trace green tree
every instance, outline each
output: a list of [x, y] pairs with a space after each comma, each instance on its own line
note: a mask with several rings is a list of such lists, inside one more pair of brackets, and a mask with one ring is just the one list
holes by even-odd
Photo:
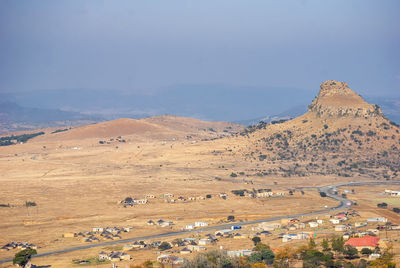
[[12, 263], [23, 267], [28, 263], [32, 256], [37, 254], [37, 252], [35, 249], [27, 248], [15, 254], [15, 256]]
[[252, 240], [255, 246], [259, 243], [261, 242], [261, 238], [256, 236], [252, 238]]
[[343, 252], [345, 256], [349, 259], [353, 259], [358, 256], [358, 252], [357, 249], [349, 245], [346, 245], [344, 248]]
[[333, 237], [332, 242], [332, 250], [334, 250], [336, 252], [343, 252], [344, 248], [344, 240], [342, 236], [335, 236], [337, 237]]
[[329, 242], [330, 241], [326, 238], [324, 238], [321, 244], [322, 247], [324, 252], [330, 251]]
[[158, 249], [163, 251], [164, 250], [170, 249], [172, 248], [170, 244], [171, 243], [166, 242], [162, 242], [158, 247]]
[[365, 255], [369, 255], [373, 253], [373, 251], [371, 249], [367, 248], [363, 248], [362, 247], [361, 254]]
[[275, 255], [272, 251], [269, 246], [260, 242], [258, 243], [257, 243], [255, 248], [253, 249], [255, 252], [251, 254], [248, 258], [248, 261], [254, 263], [260, 263], [262, 262], [268, 264], [272, 264], [274, 260]]
[[311, 237], [310, 238], [308, 243], [308, 247], [311, 249], [314, 249], [316, 246], [315, 240]]

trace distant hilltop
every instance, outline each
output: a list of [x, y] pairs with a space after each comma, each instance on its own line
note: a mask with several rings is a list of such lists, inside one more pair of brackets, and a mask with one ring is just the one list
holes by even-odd
[[363, 117], [374, 116], [382, 116], [382, 111], [378, 106], [370, 104], [364, 101], [363, 98], [348, 87], [347, 83], [330, 80], [332, 81], [327, 81], [321, 84], [319, 94], [309, 106], [309, 111], [315, 113], [319, 116], [341, 117], [344, 116]]

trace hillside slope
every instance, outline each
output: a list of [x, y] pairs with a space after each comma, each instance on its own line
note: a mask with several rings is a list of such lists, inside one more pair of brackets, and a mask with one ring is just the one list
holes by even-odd
[[308, 112], [297, 118], [278, 124], [260, 124], [247, 128], [236, 140], [236, 144], [242, 144], [240, 151], [246, 159], [260, 161], [260, 172], [265, 175], [298, 176], [306, 176], [312, 174], [326, 175], [331, 174], [347, 177], [362, 175], [372, 177], [389, 179], [398, 177], [398, 171], [400, 167], [400, 129], [394, 122], [390, 122], [382, 113], [379, 107], [366, 102], [343, 82], [328, 81], [321, 84], [320, 91], [309, 107]]
[[114, 139], [118, 137], [130, 137], [130, 139], [148, 141], [170, 139], [212, 139], [230, 136], [243, 130], [243, 126], [226, 122], [212, 122], [202, 121], [190, 118], [171, 116], [160, 116], [156, 117], [143, 119], [129, 119], [125, 118], [104, 122], [76, 127], [54, 133], [53, 129], [44, 130], [46, 134], [31, 140], [40, 142], [45, 141], [66, 141], [92, 139]]

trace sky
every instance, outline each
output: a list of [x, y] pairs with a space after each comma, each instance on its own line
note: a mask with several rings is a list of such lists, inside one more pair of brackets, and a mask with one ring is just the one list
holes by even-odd
[[[281, 1], [261, 0], [155, 0], [151, 1], [119, 0], [67, 0], [63, 1], [47, 0], [0, 0], [0, 92], [18, 92], [42, 90], [83, 89], [128, 92], [138, 94], [154, 94], [172, 87], [185, 85], [222, 85], [226, 87], [286, 87], [312, 91], [317, 91], [321, 82], [328, 80], [346, 81], [354, 89], [361, 93], [375, 96], [400, 94], [400, 2], [396, 0], [375, 1], [365, 0], [285, 0]], [[191, 86], [186, 90], [197, 90]]]

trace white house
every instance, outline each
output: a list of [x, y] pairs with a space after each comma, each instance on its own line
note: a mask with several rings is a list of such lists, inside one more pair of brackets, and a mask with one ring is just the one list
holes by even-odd
[[186, 225], [185, 229], [189, 230], [193, 230], [194, 229], [194, 225], [190, 224], [188, 225]]
[[159, 226], [164, 228], [165, 227], [171, 226], [173, 223], [170, 221], [165, 221], [161, 223], [160, 222]]
[[252, 254], [252, 251], [247, 249], [243, 250], [231, 251], [227, 251], [227, 255], [230, 257], [234, 257], [249, 256]]
[[367, 226], [367, 222], [356, 222], [355, 225], [356, 228]]
[[200, 239], [198, 243], [198, 245], [200, 245], [204, 246], [210, 244], [211, 244], [211, 240], [209, 239]]
[[311, 228], [314, 228], [318, 227], [319, 224], [316, 222], [310, 222], [308, 223]]
[[342, 231], [346, 231], [347, 230], [347, 226], [345, 225], [336, 225], [335, 227], [335, 231], [342, 232]]
[[94, 232], [103, 232], [104, 230], [104, 228], [100, 227], [95, 227], [91, 230]]
[[226, 235], [232, 234], [232, 230], [230, 229], [224, 229], [222, 230], [217, 231], [216, 230], [215, 235], [223, 235], [221, 236]]
[[339, 219], [330, 219], [331, 223], [334, 224], [338, 224], [343, 220]]
[[372, 222], [387, 222], [387, 218], [383, 217], [378, 217], [374, 218], [371, 218], [367, 219], [367, 221]]
[[209, 225], [207, 224], [209, 223], [205, 222], [197, 221], [199, 222], [195, 222], [195, 227], [204, 227]]

